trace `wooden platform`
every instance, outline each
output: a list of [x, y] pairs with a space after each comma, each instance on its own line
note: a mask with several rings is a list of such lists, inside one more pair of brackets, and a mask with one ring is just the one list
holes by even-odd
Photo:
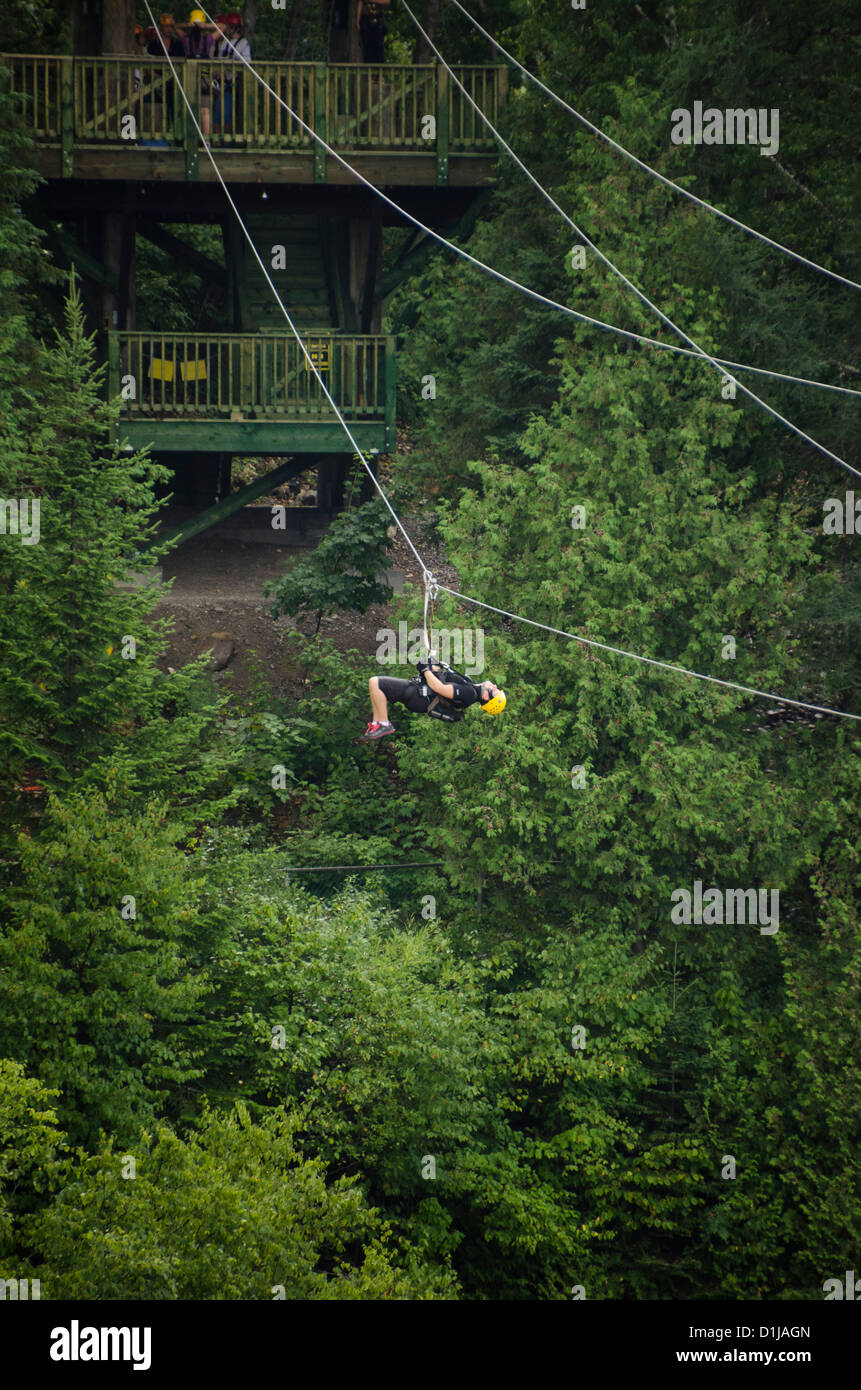
[[[124, 399], [117, 434], [134, 448], [149, 446], [157, 453], [271, 454], [276, 455], [354, 453], [353, 447], [296, 338], [283, 331], [238, 334], [112, 333], [108, 337], [109, 397]], [[391, 336], [317, 333], [302, 340], [362, 451], [389, 452], [395, 446], [396, 374], [395, 340]]]
[[[47, 55], [0, 55], [10, 74], [10, 89], [36, 143], [35, 166], [48, 179], [212, 182], [217, 179], [187, 106], [200, 124], [209, 126], [208, 140], [225, 178], [231, 183], [356, 184], [354, 177], [314, 137], [325, 140], [375, 185], [483, 187], [495, 180], [496, 144], [478, 112], [441, 65], [255, 63], [264, 87], [243, 64], [207, 61], [168, 63], [152, 58], [84, 58]], [[453, 70], [476, 105], [495, 124], [507, 93], [508, 69], [500, 66], [462, 66]]]

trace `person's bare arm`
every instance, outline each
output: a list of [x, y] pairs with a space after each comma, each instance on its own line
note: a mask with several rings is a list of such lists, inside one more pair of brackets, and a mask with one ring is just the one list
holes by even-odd
[[443, 684], [429, 667], [424, 671], [424, 680], [430, 690], [443, 698], [450, 700], [454, 698], [454, 687], [450, 684]]
[[357, 8], [356, 25], [357, 31], [360, 27], [360, 21], [363, 11], [363, 0], [359, 0]]

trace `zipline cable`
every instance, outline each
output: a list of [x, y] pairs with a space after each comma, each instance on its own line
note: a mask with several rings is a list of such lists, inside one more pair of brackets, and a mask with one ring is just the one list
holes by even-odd
[[801, 264], [853, 289], [861, 290], [861, 284], [811, 260], [726, 213], [659, 172], [632, 153], [580, 113], [526, 68], [495, 39], [464, 7], [458, 0], [450, 1], [499, 53], [559, 106], [577, 119], [582, 125], [640, 168], [700, 207], [714, 214], [737, 228], [786, 255]]
[[675, 664], [643, 656], [596, 640], [583, 637], [521, 616], [460, 593], [443, 585], [439, 585], [439, 590], [463, 601], [499, 614], [510, 619], [569, 639], [586, 646], [635, 660], [647, 665], [694, 677], [700, 680], [773, 701], [841, 718], [861, 721], [861, 715], [840, 711], [787, 697], [687, 669]]
[[[861, 721], [861, 716], [835, 710], [729, 682], [670, 663], [650, 658], [573, 634], [501, 609], [437, 583], [412, 541], [357, 444], [347, 423], [327, 388], [310, 354], [302, 341], [262, 260], [224, 180], [210, 147], [204, 137], [189, 100], [158, 30], [157, 31], [178, 88], [234, 214], [239, 222], [277, 302], [335, 413], [395, 522], [420, 566], [426, 591], [446, 592], [454, 597], [522, 623], [565, 637], [584, 645], [602, 649], [641, 663], [661, 668], [781, 703], [843, 718]], [[147, 0], [143, 2], [155, 26], [155, 20]]]
[[[294, 336], [332, 409], [347, 435], [357, 456], [363, 465], [424, 573], [429, 573], [420, 555], [389, 501], [327, 386], [311, 354], [305, 345], [258, 251], [223, 177], [209, 145], [204, 136], [182, 82], [179, 78], [160, 31], [156, 25], [156, 30], [175, 81], [212, 165], [213, 169], [270, 288]], [[155, 20], [148, 0], [143, 1], [154, 26]]]
[[[243, 55], [237, 53], [237, 60], [242, 62], [260, 84], [305, 132], [347, 171], [383, 202], [426, 235], [461, 258], [507, 286], [546, 306], [588, 325], [661, 350], [702, 360], [702, 353], [680, 345], [666, 342], [610, 324], [554, 300], [506, 275], [447, 239], [402, 207], [350, 164], [292, 108]], [[745, 371], [794, 384], [860, 397], [861, 390], [832, 384], [716, 357], [714, 361], [734, 370]]]
[[[403, 7], [415, 26], [450, 77], [492, 134], [500, 147], [509, 155], [539, 193], [600, 260], [663, 324], [671, 329], [725, 378], [726, 374], [716, 360], [702, 348], [640, 289], [578, 226], [534, 175], [500, 133], [451, 68], [412, 12], [406, 0], [402, 0]], [[855, 468], [808, 434], [739, 381], [729, 378], [746, 396], [819, 452], [861, 479], [861, 471]]]
[[447, 861], [420, 861], [397, 864], [300, 866], [290, 867], [284, 870], [286, 875], [301, 873], [325, 872], [362, 872], [400, 870], [405, 870], [429, 867], [435, 867]]

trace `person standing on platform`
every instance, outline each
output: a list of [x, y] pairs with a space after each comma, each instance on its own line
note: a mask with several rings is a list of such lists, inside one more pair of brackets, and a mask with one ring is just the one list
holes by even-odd
[[[214, 27], [207, 24], [205, 13], [199, 9], [193, 9], [189, 17], [188, 26], [184, 26], [183, 40], [186, 60], [206, 60], [211, 59], [215, 45], [215, 35], [209, 31]], [[211, 81], [208, 72], [204, 71], [200, 77], [200, 106], [201, 128], [204, 136], [208, 137], [211, 129]]]
[[176, 26], [174, 17], [167, 13], [160, 16], [158, 24], [158, 32], [154, 32], [147, 45], [147, 55], [164, 58], [166, 48], [168, 56], [172, 59], [183, 59], [186, 55], [185, 47]]
[[[166, 13], [160, 16], [157, 29], [149, 40], [146, 50], [148, 56], [165, 59], [166, 55], [173, 60], [181, 60], [185, 58], [185, 46], [177, 30], [173, 15]], [[154, 90], [155, 94], [155, 104], [153, 109], [157, 116], [161, 103], [159, 92], [159, 85], [164, 95], [164, 129], [160, 131], [156, 123], [153, 133], [165, 136], [172, 125], [174, 113], [174, 78], [165, 64], [165, 74], [161, 84], [157, 78]], [[145, 101], [151, 100], [149, 95], [145, 95]]]
[[[230, 12], [225, 16], [216, 18], [216, 27], [222, 34], [221, 40], [217, 42], [213, 56], [223, 61], [234, 63], [250, 62], [252, 56], [250, 43], [243, 33], [243, 18], [238, 12]], [[242, 88], [242, 73], [227, 72], [224, 79], [223, 110], [223, 123], [225, 131], [232, 126], [234, 94], [239, 98]], [[221, 115], [221, 102], [216, 98], [214, 116], [215, 127], [219, 127]]]
[[363, 62], [371, 64], [381, 64], [385, 62], [384, 50], [386, 29], [385, 19], [388, 10], [389, 0], [359, 0], [356, 23], [361, 39]]

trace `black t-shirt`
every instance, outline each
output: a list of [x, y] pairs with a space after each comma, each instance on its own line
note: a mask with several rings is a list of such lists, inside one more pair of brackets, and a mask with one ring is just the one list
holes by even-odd
[[[175, 36], [166, 41], [168, 56], [173, 59], [183, 59], [185, 55], [185, 48], [180, 38]], [[162, 58], [166, 55], [160, 40], [157, 36], [151, 39], [147, 47], [147, 55]]]
[[[464, 709], [479, 701], [481, 697], [481, 687], [474, 684], [469, 678], [444, 667], [442, 671], [438, 669], [433, 672], [443, 684], [452, 686], [454, 692], [452, 702], [456, 707]], [[428, 692], [432, 697], [435, 693], [428, 688]], [[442, 699], [447, 697], [438, 697]]]

